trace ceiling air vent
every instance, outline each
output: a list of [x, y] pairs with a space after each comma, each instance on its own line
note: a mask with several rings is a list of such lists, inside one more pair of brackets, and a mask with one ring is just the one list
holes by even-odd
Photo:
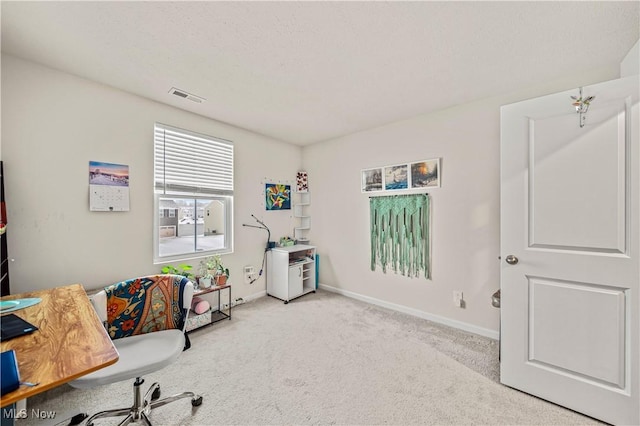
[[172, 87], [169, 92], [169, 93], [177, 96], [197, 103], [201, 103], [206, 100], [206, 99], [189, 93], [180, 89], [178, 89], [174, 87]]

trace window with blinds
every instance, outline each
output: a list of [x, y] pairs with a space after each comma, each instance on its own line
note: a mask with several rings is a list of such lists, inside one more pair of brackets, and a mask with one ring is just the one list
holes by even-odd
[[158, 263], [176, 259], [182, 259], [232, 251], [233, 155], [233, 142], [157, 123], [154, 129], [154, 169], [155, 215], [156, 230], [154, 258]]
[[233, 143], [228, 141], [171, 127], [156, 123], [154, 135], [155, 184], [156, 192], [165, 193], [175, 192], [182, 193], [228, 195], [233, 195]]

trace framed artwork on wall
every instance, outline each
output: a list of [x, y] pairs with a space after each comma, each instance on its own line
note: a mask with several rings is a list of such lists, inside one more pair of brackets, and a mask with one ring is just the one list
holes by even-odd
[[416, 162], [410, 164], [411, 186], [412, 189], [419, 188], [423, 188], [440, 187], [440, 159], [434, 159]]
[[296, 182], [296, 186], [297, 192], [305, 193], [308, 192], [308, 175], [306, 171], [300, 171], [298, 172], [297, 173]]
[[291, 210], [291, 185], [281, 184], [265, 183], [265, 206], [266, 210]]
[[386, 166], [384, 169], [384, 190], [399, 190], [408, 188], [408, 167], [406, 163], [402, 165]]
[[419, 190], [429, 188], [439, 188], [441, 185], [441, 157], [432, 159], [417, 161], [409, 163], [392, 165], [366, 169], [361, 170], [361, 193], [379, 191], [384, 192], [409, 190]]
[[372, 169], [361, 170], [361, 191], [364, 192], [383, 191], [383, 172], [382, 168], [374, 168]]

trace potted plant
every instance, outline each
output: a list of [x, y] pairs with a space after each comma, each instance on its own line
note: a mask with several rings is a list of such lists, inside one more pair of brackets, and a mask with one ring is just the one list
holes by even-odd
[[206, 274], [199, 277], [199, 285], [204, 288], [209, 288], [212, 284], [214, 277], [210, 274]]
[[207, 263], [205, 260], [200, 262], [200, 266], [199, 270], [200, 274], [198, 278], [198, 282], [201, 287], [205, 288], [209, 288], [212, 284], [214, 278], [213, 274], [209, 271]]
[[215, 283], [217, 286], [225, 285], [228, 278], [230, 274], [229, 269], [225, 267], [219, 254], [205, 258], [202, 262], [200, 266], [206, 268], [208, 274], [212, 276]]
[[177, 266], [169, 265], [164, 266], [160, 271], [164, 274], [169, 274], [180, 275], [185, 277], [192, 281], [193, 281], [195, 277], [191, 270], [193, 269], [192, 265], [182, 264]]
[[201, 261], [201, 269], [202, 269], [212, 276], [216, 274], [219, 265], [221, 261], [221, 259], [219, 255], [213, 255], [215, 256], [210, 256]]
[[218, 272], [214, 277], [214, 279], [216, 283], [216, 285], [220, 286], [225, 285], [229, 276], [229, 269], [224, 267], [223, 265], [220, 265]]

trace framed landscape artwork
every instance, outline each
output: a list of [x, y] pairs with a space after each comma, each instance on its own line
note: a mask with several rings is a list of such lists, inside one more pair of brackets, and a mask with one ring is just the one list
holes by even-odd
[[376, 168], [370, 169], [362, 170], [361, 175], [361, 191], [366, 192], [381, 191], [383, 188], [382, 172], [382, 168]]
[[425, 160], [402, 164], [392, 165], [361, 170], [361, 192], [371, 192], [380, 191], [384, 192], [408, 190], [417, 190], [431, 188], [437, 188], [441, 186], [441, 158], [435, 158], [433, 159]]
[[408, 189], [408, 168], [406, 164], [402, 165], [388, 166], [384, 168], [384, 186], [385, 190], [393, 190]]
[[421, 188], [440, 187], [440, 158], [412, 163], [411, 164], [411, 188]]

